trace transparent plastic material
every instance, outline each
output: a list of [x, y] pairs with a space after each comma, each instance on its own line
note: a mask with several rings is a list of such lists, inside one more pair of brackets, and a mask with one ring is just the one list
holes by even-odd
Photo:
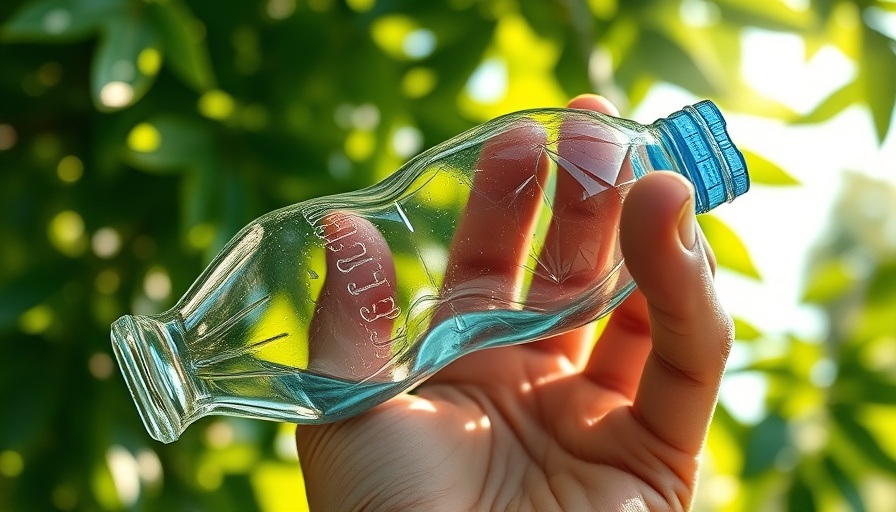
[[618, 245], [618, 222], [623, 198], [635, 180], [654, 170], [670, 170], [686, 176], [695, 186], [698, 214], [745, 193], [749, 185], [743, 158], [729, 140], [722, 117], [711, 102], [702, 102], [647, 126], [585, 110], [543, 108], [500, 117], [424, 152], [379, 184], [363, 190], [311, 200], [266, 214], [237, 233], [172, 310], [157, 316], [124, 316], [112, 325], [113, 349], [148, 431], [158, 441], [173, 442], [192, 421], [212, 413], [305, 423], [329, 422], [357, 414], [415, 385], [453, 360], [471, 351], [535, 340], [573, 329], [609, 313], [633, 288]]

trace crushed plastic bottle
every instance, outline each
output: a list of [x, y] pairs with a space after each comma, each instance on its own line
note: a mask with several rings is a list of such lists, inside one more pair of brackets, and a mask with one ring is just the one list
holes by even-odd
[[173, 442], [193, 420], [213, 413], [304, 423], [324, 423], [357, 414], [408, 389], [457, 358], [474, 350], [532, 341], [571, 330], [607, 314], [633, 290], [618, 244], [619, 215], [625, 194], [638, 178], [661, 169], [683, 174], [695, 187], [697, 213], [705, 212], [748, 191], [749, 182], [743, 157], [730, 141], [720, 112], [707, 100], [647, 126], [583, 109], [542, 109], [519, 112], [495, 119], [422, 153], [385, 180], [367, 189], [306, 201], [264, 215], [236, 234], [173, 309], [156, 316], [123, 316], [112, 325], [113, 350], [148, 431], [157, 441]]

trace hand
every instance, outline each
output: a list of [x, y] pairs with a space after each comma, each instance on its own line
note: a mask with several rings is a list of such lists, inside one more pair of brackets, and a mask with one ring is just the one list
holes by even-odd
[[[480, 351], [459, 359], [423, 383], [414, 395], [400, 395], [366, 413], [339, 423], [297, 428], [297, 443], [310, 503], [313, 510], [687, 510], [693, 501], [699, 460], [733, 334], [730, 320], [720, 306], [713, 287], [714, 258], [694, 219], [693, 190], [684, 179], [672, 173], [656, 172], [637, 181], [626, 196], [621, 217], [620, 240], [627, 267], [639, 287], [613, 313], [595, 346], [592, 325], [550, 339], [517, 346]], [[580, 96], [569, 105], [615, 114], [613, 107], [597, 96]]]

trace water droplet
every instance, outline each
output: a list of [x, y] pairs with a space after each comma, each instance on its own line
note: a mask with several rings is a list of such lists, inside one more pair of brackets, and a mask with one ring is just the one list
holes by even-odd
[[308, 271], [310, 279], [318, 279], [319, 277], [319, 276], [314, 270], [310, 269]]

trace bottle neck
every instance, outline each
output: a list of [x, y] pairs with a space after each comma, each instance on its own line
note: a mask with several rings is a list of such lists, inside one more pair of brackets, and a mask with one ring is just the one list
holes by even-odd
[[720, 203], [728, 201], [727, 194], [724, 195], [724, 199], [713, 204], [713, 200], [710, 196], [710, 190], [719, 186], [719, 182], [715, 180], [707, 182], [707, 177], [700, 172], [699, 163], [689, 156], [689, 151], [686, 146], [682, 151], [682, 143], [660, 123], [656, 123], [649, 127], [657, 143], [648, 147], [648, 154], [652, 167], [657, 170], [670, 170], [678, 173], [685, 177], [694, 187], [695, 193], [695, 208], [697, 214], [706, 213]]
[[157, 317], [137, 316], [123, 316], [112, 325], [112, 344], [126, 383], [138, 406], [142, 420], [153, 438], [164, 443], [174, 442], [189, 424], [199, 417], [196, 405], [198, 396], [197, 387], [193, 377], [185, 368], [181, 358], [185, 352], [180, 324], [175, 315], [166, 314]]
[[648, 152], [654, 169], [670, 169], [680, 173], [694, 185], [697, 213], [706, 213], [722, 203], [731, 201], [748, 190], [749, 181], [743, 156], [732, 143], [727, 133], [725, 120], [712, 102], [704, 101], [693, 106], [689, 106], [651, 124], [648, 128], [657, 143], [656, 149]]

